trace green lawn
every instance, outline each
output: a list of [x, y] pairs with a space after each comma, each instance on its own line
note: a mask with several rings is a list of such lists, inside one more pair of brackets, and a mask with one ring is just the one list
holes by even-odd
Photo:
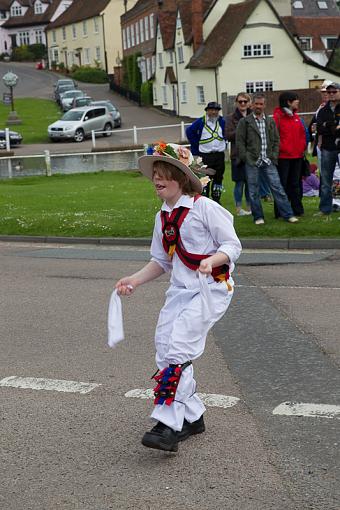
[[[29, 144], [34, 143], [42, 143], [49, 142], [47, 131], [48, 125], [59, 119], [61, 117], [62, 113], [57, 104], [52, 100], [29, 98], [19, 98], [14, 100], [14, 104], [15, 110], [22, 121], [22, 124], [18, 125], [9, 126], [12, 130], [20, 132], [23, 137], [23, 143]], [[3, 129], [6, 127], [6, 123], [11, 107], [0, 103], [0, 128]]]
[[[0, 181], [0, 235], [34, 235], [120, 237], [150, 237], [152, 233], [154, 216], [160, 205], [159, 200], [155, 197], [151, 183], [137, 172], [101, 172], [92, 174], [58, 175], [51, 177], [30, 177]], [[264, 202], [266, 224], [262, 226], [255, 226], [251, 217], [235, 217], [235, 226], [239, 237], [280, 238], [305, 237], [326, 238], [340, 237], [340, 213], [331, 215], [331, 221], [312, 216], [318, 209], [318, 198], [304, 198], [305, 215], [298, 224], [290, 224], [281, 220], [275, 220], [273, 216], [273, 204]], [[225, 182], [226, 191], [222, 196], [222, 205], [235, 212], [232, 196], [233, 185], [230, 180], [230, 168], [228, 164]]]

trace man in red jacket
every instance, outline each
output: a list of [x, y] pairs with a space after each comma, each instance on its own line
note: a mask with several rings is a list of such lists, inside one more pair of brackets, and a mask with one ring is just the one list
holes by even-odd
[[[291, 204], [295, 216], [301, 216], [304, 212], [302, 201], [302, 165], [304, 153], [307, 145], [306, 132], [305, 127], [297, 113], [299, 102], [298, 96], [295, 92], [287, 91], [279, 95], [279, 107], [275, 108], [273, 116], [280, 136], [280, 140], [278, 164], [278, 170], [281, 182], [284, 189]], [[279, 212], [275, 207], [275, 216], [279, 218]]]

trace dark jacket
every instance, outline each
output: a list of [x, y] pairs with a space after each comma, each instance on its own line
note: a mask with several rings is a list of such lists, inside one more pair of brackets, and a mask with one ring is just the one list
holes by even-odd
[[[230, 154], [231, 159], [237, 159], [237, 152], [235, 140], [236, 138], [236, 129], [239, 122], [243, 117], [243, 116], [237, 107], [234, 112], [226, 117], [225, 126], [225, 138], [231, 143]], [[251, 109], [247, 109], [247, 115], [251, 114]]]
[[340, 103], [337, 104], [334, 111], [331, 108], [329, 101], [323, 108], [321, 108], [317, 114], [317, 130], [318, 134], [322, 136], [321, 149], [330, 150], [339, 150], [340, 147], [336, 145], [335, 140], [340, 138], [340, 130], [335, 128], [340, 124]]
[[[251, 166], [255, 166], [261, 154], [261, 136], [254, 117], [253, 113], [252, 113], [239, 121], [236, 132], [236, 143], [238, 154], [240, 161], [244, 162]], [[279, 146], [279, 135], [275, 123], [273, 119], [265, 115], [267, 146], [267, 156], [275, 166], [278, 160]]]
[[[199, 155], [199, 143], [203, 129], [204, 125], [204, 116], [199, 118], [195, 121], [189, 126], [188, 126], [186, 130], [186, 134], [187, 138], [191, 145], [191, 151], [193, 155]], [[225, 128], [225, 122], [223, 117], [219, 116], [218, 121], [220, 125], [222, 130], [222, 134], [224, 134]]]

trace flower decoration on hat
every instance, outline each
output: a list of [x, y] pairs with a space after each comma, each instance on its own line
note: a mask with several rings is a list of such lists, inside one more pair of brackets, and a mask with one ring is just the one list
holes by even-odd
[[207, 185], [210, 180], [205, 171], [208, 166], [203, 164], [202, 158], [198, 157], [195, 160], [191, 152], [187, 147], [180, 145], [167, 143], [163, 141], [159, 141], [154, 144], [149, 145], [146, 151], [148, 155], [158, 156], [162, 156], [171, 157], [179, 161], [189, 168], [200, 180], [203, 187]]

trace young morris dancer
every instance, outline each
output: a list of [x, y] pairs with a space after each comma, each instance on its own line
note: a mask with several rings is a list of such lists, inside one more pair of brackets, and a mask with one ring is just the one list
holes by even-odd
[[164, 202], [156, 216], [151, 248], [151, 260], [144, 268], [132, 275], [120, 279], [115, 286], [119, 295], [130, 295], [140, 285], [156, 278], [165, 272], [170, 272], [170, 284], [164, 305], [160, 312], [155, 334], [156, 360], [158, 371], [153, 377], [156, 381], [154, 407], [151, 417], [157, 421], [156, 425], [142, 437], [142, 444], [147, 447], [170, 451], [178, 451], [178, 442], [187, 439], [190, 435], [202, 433], [205, 429], [203, 418], [205, 407], [196, 393], [196, 383], [193, 376], [193, 361], [200, 357], [204, 351], [207, 332], [226, 312], [233, 294], [233, 281], [230, 275], [241, 252], [241, 245], [234, 229], [232, 215], [217, 203], [200, 195], [202, 188], [201, 180], [194, 172], [200, 169], [187, 148], [173, 144], [159, 143], [152, 154], [139, 157], [140, 171], [153, 182], [157, 196]]

